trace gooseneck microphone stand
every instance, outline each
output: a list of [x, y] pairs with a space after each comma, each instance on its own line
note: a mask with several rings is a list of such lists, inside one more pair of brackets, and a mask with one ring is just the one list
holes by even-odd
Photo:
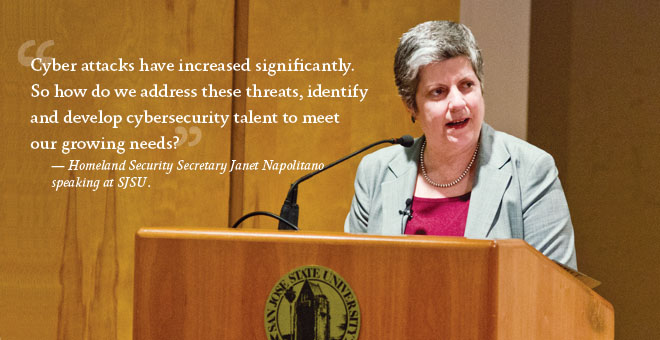
[[268, 212], [260, 211], [256, 211], [245, 215], [235, 222], [232, 228], [236, 228], [241, 222], [250, 217], [260, 215], [268, 216], [279, 219], [278, 230], [298, 230], [299, 207], [297, 201], [298, 185], [310, 178], [320, 173], [373, 147], [384, 143], [399, 144], [405, 147], [409, 147], [413, 144], [414, 140], [410, 135], [405, 135], [400, 138], [385, 139], [371, 144], [340, 159], [319, 170], [310, 173], [303, 176], [291, 184], [290, 188], [282, 207], [279, 216]]

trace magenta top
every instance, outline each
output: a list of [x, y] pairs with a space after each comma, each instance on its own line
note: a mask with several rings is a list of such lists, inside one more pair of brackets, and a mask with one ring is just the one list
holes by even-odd
[[412, 205], [412, 217], [406, 225], [405, 234], [429, 235], [448, 236], [464, 236], [471, 193], [468, 193], [461, 196], [446, 198], [421, 198], [414, 195]]

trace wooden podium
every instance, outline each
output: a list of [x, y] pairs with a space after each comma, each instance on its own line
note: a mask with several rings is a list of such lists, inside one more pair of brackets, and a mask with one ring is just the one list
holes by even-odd
[[266, 304], [281, 279], [298, 267], [316, 265], [331, 269], [351, 287], [360, 311], [359, 339], [614, 339], [614, 313], [611, 304], [543, 255], [521, 240], [475, 240], [460, 238], [421, 236], [382, 236], [329, 233], [254, 231], [223, 229], [141, 229], [136, 236], [134, 311], [134, 340], [193, 339], [286, 339], [266, 332]]

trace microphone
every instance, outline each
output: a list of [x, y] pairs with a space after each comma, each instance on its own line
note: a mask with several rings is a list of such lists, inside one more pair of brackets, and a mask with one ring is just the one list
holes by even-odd
[[408, 135], [407, 135], [402, 136], [402, 137], [394, 139], [394, 142], [391, 143], [395, 144], [399, 144], [405, 147], [409, 147], [413, 145], [414, 141], [414, 139], [412, 136]]
[[405, 206], [404, 210], [399, 210], [399, 214], [405, 216], [407, 216], [407, 221], [411, 220], [413, 217], [412, 205], [413, 201], [410, 197], [406, 201], [406, 208]]
[[[307, 174], [292, 183], [280, 212], [280, 217], [292, 224], [297, 226], [299, 214], [299, 207], [297, 203], [297, 197], [298, 185], [302, 182], [348, 159], [373, 147], [384, 143], [399, 144], [405, 147], [409, 147], [413, 145], [414, 141], [413, 137], [409, 135], [405, 135], [399, 138], [394, 138], [382, 140], [371, 144], [340, 159], [319, 170]], [[278, 230], [295, 230], [281, 220], [278, 225]]]
[[413, 218], [413, 213], [412, 206], [413, 200], [412, 198], [408, 198], [405, 202], [406, 206], [405, 206], [404, 210], [399, 210], [399, 214], [403, 216], [401, 223], [401, 234], [405, 234], [406, 227], [408, 222]]

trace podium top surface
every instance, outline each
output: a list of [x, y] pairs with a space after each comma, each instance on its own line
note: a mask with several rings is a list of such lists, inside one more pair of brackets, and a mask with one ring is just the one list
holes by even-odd
[[190, 239], [222, 239], [229, 238], [244, 241], [269, 241], [308, 242], [313, 241], [329, 244], [333, 243], [362, 242], [371, 244], [404, 245], [414, 244], [419, 247], [430, 246], [473, 247], [481, 248], [496, 247], [498, 243], [514, 244], [520, 246], [527, 245], [523, 240], [505, 240], [471, 239], [460, 237], [450, 237], [419, 235], [375, 235], [334, 232], [290, 231], [267, 230], [249, 229], [251, 230], [236, 229], [188, 228], [180, 228], [164, 227], [162, 228], [141, 228], [137, 233], [138, 238]]

